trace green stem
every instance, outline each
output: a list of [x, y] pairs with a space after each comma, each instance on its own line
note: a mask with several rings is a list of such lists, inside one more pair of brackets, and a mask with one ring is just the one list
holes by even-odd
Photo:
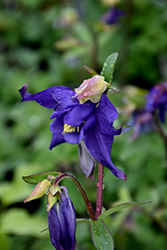
[[87, 208], [91, 219], [94, 221], [96, 220], [95, 214], [93, 210], [92, 205], [87, 196], [82, 186], [77, 179], [77, 178], [72, 175], [73, 174], [67, 173], [65, 173], [61, 175], [56, 178], [55, 183], [57, 183], [62, 180], [62, 179], [67, 178], [71, 179], [73, 181], [77, 188], [80, 192]]
[[104, 167], [100, 162], [98, 168], [98, 173], [97, 188], [97, 193], [96, 208], [96, 217], [97, 219], [100, 215], [102, 210], [102, 205], [103, 189], [103, 173]]

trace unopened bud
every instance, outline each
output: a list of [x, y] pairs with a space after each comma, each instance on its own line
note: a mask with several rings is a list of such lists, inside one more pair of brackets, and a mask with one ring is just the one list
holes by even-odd
[[50, 181], [49, 181], [46, 179], [42, 180], [44, 181], [39, 182], [33, 191], [24, 201], [24, 203], [28, 202], [32, 200], [40, 198], [46, 194], [48, 190], [51, 185]]
[[103, 76], [97, 75], [96, 75], [91, 78], [83, 81], [83, 82], [78, 88], [74, 89], [76, 93], [77, 94], [73, 97], [77, 97], [77, 98], [80, 102], [80, 104], [82, 104], [86, 102], [87, 100], [91, 100], [94, 104], [95, 103], [99, 102], [102, 94], [107, 88], [110, 84], [105, 81]]

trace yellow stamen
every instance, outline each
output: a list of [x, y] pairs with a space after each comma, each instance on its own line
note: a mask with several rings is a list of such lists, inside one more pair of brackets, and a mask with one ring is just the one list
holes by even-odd
[[[64, 124], [62, 135], [63, 134], [67, 133], [71, 133], [75, 132], [75, 128], [77, 127], [69, 125], [65, 123]], [[77, 129], [77, 131], [78, 131], [78, 130]]]

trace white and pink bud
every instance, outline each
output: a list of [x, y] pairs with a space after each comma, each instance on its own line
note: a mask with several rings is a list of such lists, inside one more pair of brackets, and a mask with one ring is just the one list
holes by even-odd
[[80, 104], [82, 104], [89, 100], [93, 102], [94, 103], [96, 103], [100, 101], [102, 93], [105, 91], [110, 84], [105, 81], [103, 76], [97, 75], [96, 75], [91, 78], [83, 81], [83, 82], [78, 88], [74, 89], [76, 93], [77, 94], [73, 97], [77, 97], [77, 98], [80, 102]]

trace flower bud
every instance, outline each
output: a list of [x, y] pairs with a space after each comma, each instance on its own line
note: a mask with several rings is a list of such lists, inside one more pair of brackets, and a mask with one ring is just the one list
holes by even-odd
[[91, 100], [94, 104], [95, 103], [99, 102], [102, 94], [110, 84], [105, 81], [103, 76], [97, 75], [96, 75], [91, 78], [83, 81], [83, 82], [78, 88], [74, 89], [76, 93], [77, 94], [73, 97], [77, 97], [77, 98], [80, 102], [80, 104], [82, 104], [86, 102], [87, 100]]
[[75, 241], [76, 220], [75, 212], [73, 204], [66, 190], [65, 195], [62, 191], [60, 197], [57, 201], [48, 212], [48, 220], [49, 230], [51, 242], [55, 248], [57, 250], [75, 250], [76, 240]]
[[24, 201], [25, 202], [23, 203], [28, 202], [32, 200], [40, 198], [46, 194], [48, 190], [51, 185], [50, 181], [49, 181], [46, 179], [42, 180], [44, 181], [39, 182], [33, 191]]

